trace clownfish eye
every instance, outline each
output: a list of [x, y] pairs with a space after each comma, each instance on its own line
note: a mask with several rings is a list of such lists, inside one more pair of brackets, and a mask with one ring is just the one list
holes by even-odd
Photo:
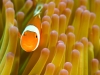
[[37, 39], [37, 34], [36, 37]]

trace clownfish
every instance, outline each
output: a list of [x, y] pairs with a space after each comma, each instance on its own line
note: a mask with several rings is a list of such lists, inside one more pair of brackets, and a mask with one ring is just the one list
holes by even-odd
[[40, 12], [41, 11], [43, 7], [44, 6], [40, 4], [40, 5], [37, 6], [33, 16], [30, 20], [22, 33], [22, 35], [20, 37], [20, 42], [21, 48], [27, 52], [30, 52], [36, 50], [39, 45], [40, 39], [41, 23]]

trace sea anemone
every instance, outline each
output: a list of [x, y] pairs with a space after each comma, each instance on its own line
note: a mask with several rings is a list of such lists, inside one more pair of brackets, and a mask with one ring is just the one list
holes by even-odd
[[[100, 59], [100, 41], [99, 43], [100, 37], [100, 0], [50, 0], [0, 0], [0, 75], [100, 75], [100, 63], [99, 65]], [[36, 7], [40, 5], [41, 3], [43, 7], [41, 11], [39, 11], [41, 23], [40, 40], [38, 48], [34, 51], [30, 52], [27, 52], [22, 49], [20, 45], [20, 35], [23, 31], [32, 17], [34, 17], [34, 13], [38, 13]]]

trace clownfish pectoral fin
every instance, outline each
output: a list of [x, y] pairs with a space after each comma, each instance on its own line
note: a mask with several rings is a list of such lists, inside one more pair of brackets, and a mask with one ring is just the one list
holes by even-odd
[[19, 31], [18, 33], [18, 37], [21, 38], [21, 35]]

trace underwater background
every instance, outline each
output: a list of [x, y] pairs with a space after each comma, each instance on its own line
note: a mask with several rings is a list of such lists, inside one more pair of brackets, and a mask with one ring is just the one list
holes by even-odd
[[[100, 75], [100, 24], [100, 0], [0, 0], [0, 75]], [[38, 48], [34, 51], [30, 52], [26, 52], [21, 48], [20, 44], [20, 40], [19, 33], [22, 33], [25, 28], [30, 20], [33, 16], [37, 6], [41, 4], [44, 6], [43, 7], [42, 11], [40, 11], [41, 16], [41, 25], [40, 42]]]

